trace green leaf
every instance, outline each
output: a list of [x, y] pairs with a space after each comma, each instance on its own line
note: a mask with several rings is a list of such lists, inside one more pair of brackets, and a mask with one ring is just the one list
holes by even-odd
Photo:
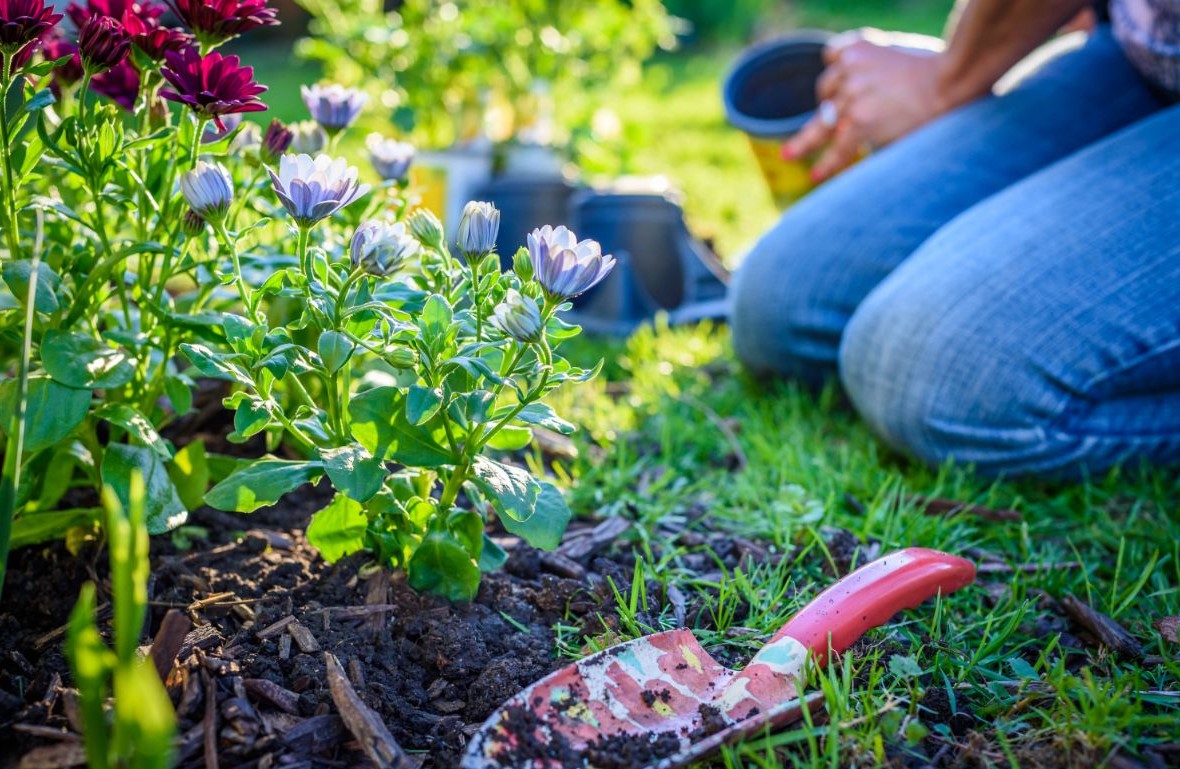
[[[24, 452], [31, 454], [57, 443], [67, 437], [86, 418], [92, 396], [89, 391], [66, 387], [46, 377], [29, 378], [27, 401], [24, 418], [25, 428]], [[12, 378], [0, 384], [0, 427], [6, 432], [11, 428], [16, 408], [18, 379]]]
[[79, 693], [79, 709], [82, 717], [85, 751], [90, 769], [105, 769], [109, 766], [108, 749], [108, 726], [103, 708], [108, 695], [108, 685], [115, 662], [113, 653], [107, 648], [96, 626], [97, 614], [94, 583], [88, 582], [82, 585], [77, 603], [71, 613], [67, 628], [66, 651], [74, 681]]
[[182, 351], [196, 369], [205, 376], [213, 378], [234, 381], [253, 388], [254, 383], [252, 378], [234, 361], [242, 356], [236, 354], [228, 355], [216, 353], [202, 345], [185, 343], [180, 346]]
[[[43, 313], [54, 313], [61, 307], [56, 293], [60, 285], [60, 277], [45, 264], [40, 264], [37, 273], [37, 284], [34, 299], [34, 306], [37, 311]], [[29, 260], [7, 261], [0, 270], [3, 280], [21, 304], [24, 305], [28, 295], [29, 283], [32, 272], [32, 266]]]
[[164, 382], [164, 391], [172, 405], [175, 415], [179, 417], [188, 413], [192, 407], [193, 399], [191, 382], [179, 376], [167, 375]]
[[533, 515], [541, 489], [537, 481], [525, 470], [491, 460], [478, 455], [472, 465], [473, 479], [504, 520], [506, 529], [510, 520], [515, 521], [525, 521]]
[[172, 766], [175, 751], [174, 738], [176, 729], [175, 712], [168, 694], [149, 659], [138, 659], [115, 668], [113, 681], [115, 721], [116, 744], [132, 745], [127, 769], [168, 769]]
[[1009, 660], [1009, 665], [1012, 670], [1014, 677], [1019, 680], [1034, 681], [1041, 679], [1033, 666], [1021, 657], [1015, 656]]
[[59, 383], [76, 388], [96, 388], [107, 389], [123, 386], [133, 378], [135, 371], [132, 361], [124, 350], [112, 347], [103, 341], [83, 333], [52, 330], [45, 333], [41, 346], [42, 363], [47, 373]]
[[416, 549], [407, 567], [409, 585], [416, 590], [432, 592], [453, 601], [471, 601], [478, 591], [480, 572], [478, 565], [459, 541], [449, 534], [441, 532], [431, 532]]
[[327, 506], [314, 514], [306, 530], [306, 536], [309, 543], [316, 548], [327, 562], [334, 562], [345, 556], [365, 549], [365, 535], [368, 524], [368, 519], [361, 504], [343, 494], [337, 494]]
[[96, 409], [95, 416], [121, 427], [165, 460], [171, 459], [173, 452], [168, 443], [161, 437], [147, 417], [137, 409], [129, 405], [121, 403], [107, 403]]
[[413, 384], [408, 391], [406, 403], [406, 417], [410, 424], [417, 426], [424, 424], [439, 412], [443, 398], [443, 394], [440, 388], [428, 388]]
[[565, 435], [572, 434], [576, 429], [574, 425], [556, 415], [553, 409], [547, 404], [539, 402], [527, 404], [517, 415], [516, 419], [522, 422], [546, 428]]
[[321, 451], [321, 455], [326, 473], [335, 488], [357, 502], [367, 502], [380, 491], [389, 473], [382, 461], [372, 456], [363, 446], [354, 444], [344, 447]]
[[101, 472], [102, 482], [111, 487], [124, 510], [131, 510], [131, 481], [133, 473], [138, 472], [142, 478], [144, 487], [144, 514], [148, 532], [152, 534], [164, 533], [184, 523], [187, 519], [188, 512], [169, 476], [163, 460], [159, 455], [149, 448], [115, 444], [107, 446], [104, 454]]
[[481, 572], [485, 573], [495, 571], [501, 568], [506, 562], [508, 558], [508, 554], [488, 536], [484, 534], [482, 550], [478, 561], [478, 565]]
[[447, 519], [447, 526], [452, 535], [460, 542], [469, 554], [478, 561], [482, 552], [484, 537], [484, 520], [479, 514], [471, 510], [457, 510], [451, 512]]
[[57, 511], [48, 511], [29, 513], [20, 516], [13, 521], [11, 544], [13, 549], [62, 538], [70, 528], [86, 523], [92, 523], [102, 519], [102, 508], [80, 508]]
[[899, 678], [904, 679], [912, 679], [920, 677], [923, 673], [921, 666], [912, 656], [895, 654], [891, 656], [888, 665], [890, 673]]
[[210, 472], [204, 444], [201, 440], [193, 440], [177, 452], [167, 467], [170, 476], [185, 507], [192, 512], [204, 504], [204, 496], [210, 481]]
[[531, 428], [521, 426], [507, 425], [498, 431], [487, 444], [491, 448], [501, 451], [516, 451], [524, 448], [532, 441], [533, 433]]
[[422, 338], [426, 345], [437, 352], [447, 345], [452, 336], [452, 326], [454, 318], [453, 311], [445, 298], [437, 294], [432, 294], [424, 304], [418, 323]]
[[253, 512], [259, 508], [277, 503], [282, 496], [318, 479], [324, 473], [321, 462], [290, 461], [267, 457], [255, 461], [231, 474], [207, 492], [205, 496], [205, 503], [216, 509], [246, 513]]
[[271, 409], [273, 402], [255, 398], [245, 398], [238, 406], [235, 412], [234, 419], [235, 435], [230, 437], [238, 439], [234, 442], [242, 442], [265, 429], [271, 420]]
[[435, 467], [453, 463], [454, 459], [440, 441], [441, 432], [439, 428], [429, 429], [425, 426], [413, 426], [406, 418], [404, 405], [405, 397], [395, 387], [379, 387], [357, 394], [350, 403], [349, 410], [353, 437], [375, 457], [385, 461], [394, 461], [412, 467]]
[[557, 548], [572, 517], [572, 514], [560, 490], [550, 483], [540, 483], [541, 489], [532, 515], [523, 521], [518, 521], [508, 516], [501, 516], [501, 522], [507, 531], [521, 537], [532, 546], [545, 550], [553, 550]]
[[318, 351], [325, 368], [330, 373], [336, 373], [346, 364], [352, 355], [355, 347], [354, 343], [343, 333], [332, 330], [327, 330], [321, 333], [318, 342]]

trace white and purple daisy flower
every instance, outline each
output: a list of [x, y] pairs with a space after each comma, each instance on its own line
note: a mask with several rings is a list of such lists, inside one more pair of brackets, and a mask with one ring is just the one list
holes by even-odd
[[578, 241], [576, 235], [563, 225], [556, 228], [546, 225], [527, 235], [527, 246], [536, 279], [551, 298], [561, 301], [575, 297], [589, 290], [605, 278], [615, 266], [616, 261], [612, 255], [602, 255], [600, 243], [589, 239]]
[[403, 223], [389, 223], [377, 220], [363, 222], [356, 230], [350, 243], [350, 258], [354, 267], [363, 267], [369, 274], [380, 277], [385, 277], [397, 272], [406, 260], [414, 256], [419, 251], [419, 243], [411, 235]]
[[400, 182], [404, 180], [415, 157], [415, 149], [413, 145], [385, 137], [378, 133], [372, 133], [366, 139], [366, 146], [368, 150], [370, 162], [377, 173], [383, 180]]
[[303, 100], [313, 119], [331, 136], [347, 128], [354, 122], [369, 99], [369, 95], [362, 91], [337, 84], [302, 86], [301, 91]]
[[289, 154], [281, 157], [278, 173], [268, 168], [274, 189], [282, 204], [300, 228], [307, 229], [354, 202], [369, 191], [369, 185], [357, 182], [358, 170], [342, 158], [335, 158], [322, 154], [312, 157], [306, 154], [293, 155]]
[[507, 335], [523, 343], [532, 343], [540, 341], [544, 326], [540, 309], [535, 300], [518, 292], [514, 289], [509, 289], [502, 302], [495, 307], [491, 321]]
[[471, 201], [465, 205], [457, 232], [457, 245], [466, 258], [489, 253], [495, 248], [500, 225], [500, 213], [492, 203]]

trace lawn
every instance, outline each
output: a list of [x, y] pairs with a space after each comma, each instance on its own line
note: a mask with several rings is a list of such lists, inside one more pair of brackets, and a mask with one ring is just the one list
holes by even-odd
[[[739, 371], [724, 328], [644, 330], [626, 344], [598, 348], [609, 362], [592, 398], [582, 393], [566, 406], [585, 427], [583, 457], [574, 470], [576, 511], [634, 516], [648, 552], [648, 577], [664, 585], [709, 594], [717, 628], [699, 634], [708, 646], [753, 649], [827, 581], [833, 538], [843, 546], [847, 531], [867, 550], [923, 545], [969, 555], [996, 570], [981, 575], [978, 586], [915, 612], [882, 631], [816, 682], [825, 691], [829, 720], [729, 749], [724, 766], [920, 766], [933, 754], [955, 766], [1092, 766], [1118, 755], [1147, 766], [1175, 753], [1180, 736], [1180, 667], [1175, 639], [1166, 640], [1152, 624], [1180, 612], [1180, 523], [1176, 474], [1127, 468], [1079, 485], [987, 482], [960, 468], [925, 469], [885, 450], [831, 390], [817, 397], [788, 384], [753, 381]], [[733, 51], [721, 50], [667, 56], [647, 68], [644, 87], [617, 102], [627, 139], [627, 168], [636, 173], [665, 173], [684, 191], [691, 226], [733, 263], [776, 215], [741, 137], [724, 126], [717, 85]], [[685, 518], [775, 543], [786, 560], [702, 583], [688, 565], [696, 549], [670, 540]], [[795, 7], [798, 23], [834, 28], [866, 24], [937, 32], [948, 4], [861, 2]], [[1071, 594], [1120, 623], [1142, 644], [1141, 655], [1120, 656], [1101, 646], [1065, 616], [1061, 602]], [[937, 497], [1020, 511], [1019, 521], [993, 521], [966, 513], [949, 517], [925, 513], [920, 498]], [[658, 607], [629, 630], [633, 633], [672, 627], [676, 619]], [[1150, 752], [1159, 743], [1172, 743], [1167, 752]]]

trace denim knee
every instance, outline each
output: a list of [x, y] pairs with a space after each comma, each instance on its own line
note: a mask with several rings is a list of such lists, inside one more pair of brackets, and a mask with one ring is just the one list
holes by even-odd
[[1085, 438], [1056, 430], [1057, 420], [1071, 401], [1052, 380], [1022, 364], [1012, 336], [981, 343], [978, 324], [963, 325], [921, 286], [910, 289], [891, 279], [869, 295], [848, 322], [839, 351], [840, 378], [849, 398], [866, 423], [891, 447], [936, 467], [948, 461], [972, 466], [983, 475], [1017, 475], [1032, 472], [1069, 474], [1081, 467], [1087, 453]]
[[806, 248], [784, 237], [780, 227], [779, 237], [765, 239], [749, 254], [732, 282], [730, 290], [732, 336], [736, 355], [751, 371], [788, 377], [817, 386], [836, 375], [836, 356], [844, 318], [825, 311], [816, 298], [823, 286], [816, 286], [805, 268], [800, 270], [800, 263], [809, 258]]

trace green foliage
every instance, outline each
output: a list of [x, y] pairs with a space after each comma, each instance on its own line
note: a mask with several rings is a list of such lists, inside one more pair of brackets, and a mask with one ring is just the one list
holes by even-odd
[[562, 104], [557, 117], [568, 128], [575, 128], [588, 118], [595, 97], [637, 80], [642, 62], [658, 48], [675, 44], [673, 23], [659, 0], [519, 0], [489, 3], [466, 0], [408, 0], [387, 13], [373, 0], [301, 0], [300, 4], [313, 16], [312, 38], [301, 42], [300, 54], [323, 63], [328, 78], [361, 85], [381, 83], [396, 90], [397, 122], [428, 144], [440, 146], [470, 137], [481, 129], [482, 111], [491, 103], [506, 107], [512, 123], [503, 139], [538, 120], [537, 86], [546, 83]]
[[[237, 439], [263, 433], [273, 445], [284, 440], [307, 459], [285, 460], [269, 457], [243, 464], [207, 492], [204, 502], [220, 509], [250, 512], [326, 475], [338, 494], [312, 517], [307, 539], [330, 561], [364, 549], [389, 567], [406, 569], [411, 585], [457, 599], [471, 599], [478, 587], [481, 570], [502, 562], [502, 551], [485, 552], [485, 514], [493, 510], [505, 528], [538, 547], [555, 548], [572, 515], [560, 491], [523, 468], [485, 456], [494, 447], [526, 448], [537, 426], [568, 434], [575, 428], [543, 401], [555, 388], [588, 380], [596, 371], [576, 367], [556, 354], [556, 347], [578, 333], [555, 317], [564, 299], [547, 295], [539, 283], [501, 270], [494, 254], [469, 254], [464, 264], [453, 257], [441, 239], [413, 243], [418, 263], [393, 278], [367, 273], [364, 261], [349, 258], [327, 224], [299, 229], [295, 263], [304, 267], [286, 273], [290, 288], [248, 290], [244, 302], [252, 316], [226, 315], [218, 327], [225, 342], [182, 346], [196, 371], [228, 380], [235, 388], [224, 404], [234, 410]], [[551, 328], [521, 342], [496, 323], [494, 310], [512, 292], [527, 294], [542, 307], [538, 322]]]
[[753, 32], [769, 11], [778, 5], [770, 0], [735, 0], [723, 3], [712, 0], [663, 0], [668, 12], [688, 23], [688, 31], [693, 38], [703, 41], [713, 41], [744, 40]]
[[[149, 568], [144, 483], [137, 470], [132, 472], [125, 491], [127, 503], [123, 504], [118, 491], [108, 488], [103, 492], [109, 542], [114, 649], [107, 647], [97, 626], [95, 587], [92, 583], [85, 584], [68, 624], [66, 649], [79, 697], [87, 765], [93, 769], [164, 769], [171, 766], [176, 725], [171, 701], [149, 658], [141, 658], [136, 650], [146, 617]], [[104, 703], [114, 696], [113, 718], [108, 719]]]

